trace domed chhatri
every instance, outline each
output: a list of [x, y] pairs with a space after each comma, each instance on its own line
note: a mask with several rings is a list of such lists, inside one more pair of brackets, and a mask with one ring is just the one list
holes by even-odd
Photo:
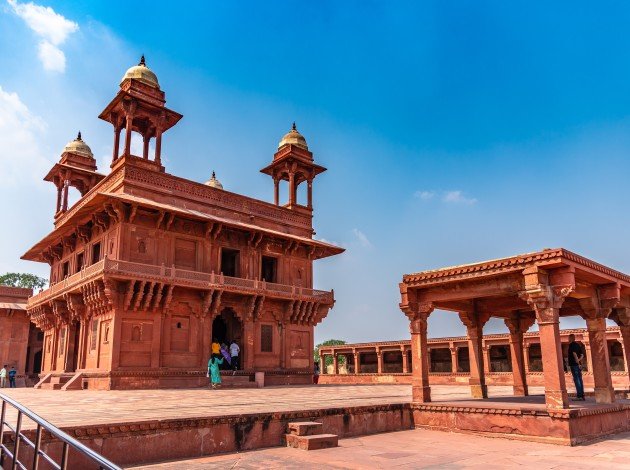
[[294, 145], [304, 149], [308, 150], [307, 143], [305, 139], [297, 130], [295, 122], [294, 122], [291, 129], [288, 133], [284, 135], [278, 146], [280, 148], [288, 144]]
[[146, 66], [144, 54], [141, 59], [138, 65], [132, 67], [127, 70], [121, 81], [121, 85], [126, 79], [135, 79], [148, 85], [160, 89], [156, 74], [152, 71]]
[[223, 189], [223, 187], [219, 180], [217, 179], [214, 170], [210, 179], [205, 184], [205, 185], [218, 189]]
[[93, 158], [93, 154], [89, 146], [82, 140], [81, 136], [81, 132], [79, 131], [76, 139], [75, 139], [67, 144], [62, 152], [67, 152], [81, 155], [86, 157]]

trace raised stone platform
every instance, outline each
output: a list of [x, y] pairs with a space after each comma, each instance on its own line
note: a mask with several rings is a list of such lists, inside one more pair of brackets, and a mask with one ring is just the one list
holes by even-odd
[[[5, 389], [6, 393], [65, 431], [118, 464], [127, 465], [197, 457], [221, 453], [283, 445], [289, 422], [314, 421], [322, 423], [321, 434], [337, 434], [341, 438], [424, 427], [505, 437], [518, 437], [561, 444], [573, 444], [621, 430], [630, 423], [630, 402], [624, 400], [611, 407], [596, 405], [590, 397], [586, 402], [574, 402], [563, 416], [547, 414], [542, 396], [527, 397], [524, 402], [514, 402], [511, 387], [489, 387], [492, 400], [478, 401], [470, 399], [469, 387], [437, 386], [431, 388], [435, 402], [424, 405], [411, 405], [411, 389], [405, 385], [384, 385], [340, 386], [298, 386], [251, 389], [210, 390], [206, 389], [101, 391], [89, 390], [65, 392], [28, 389]], [[44, 437], [44, 446], [55, 452], [54, 448]], [[33, 423], [25, 422], [24, 427], [28, 429]], [[531, 393], [543, 393], [535, 388]]]

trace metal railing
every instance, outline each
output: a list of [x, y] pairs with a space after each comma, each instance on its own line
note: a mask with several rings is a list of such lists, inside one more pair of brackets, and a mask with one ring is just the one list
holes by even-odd
[[[32, 469], [38, 469], [41, 458], [53, 468], [59, 470], [68, 469], [69, 453], [71, 449], [83, 456], [84, 460], [94, 464], [93, 468], [107, 470], [121, 470], [121, 468], [79, 442], [47, 421], [40, 417], [24, 406], [5, 395], [0, 394], [0, 398], [2, 401], [0, 423], [0, 467], [14, 470], [18, 468], [23, 470]], [[61, 460], [59, 464], [42, 449], [42, 436], [44, 430], [56, 439], [62, 442]], [[34, 443], [25, 435], [22, 429], [23, 416], [27, 417], [36, 424]], [[32, 449], [32, 460], [28, 463], [23, 463], [18, 459], [22, 442]], [[17, 410], [17, 418], [15, 428], [7, 420], [7, 405], [11, 406]], [[13, 432], [13, 444], [12, 449], [5, 442], [6, 428]], [[8, 457], [9, 465], [7, 466], [5, 461]]]

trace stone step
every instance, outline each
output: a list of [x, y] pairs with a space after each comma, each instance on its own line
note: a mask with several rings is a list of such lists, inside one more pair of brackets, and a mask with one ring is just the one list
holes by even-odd
[[304, 422], [292, 422], [288, 424], [289, 434], [300, 436], [304, 436], [322, 434], [323, 428], [323, 423], [306, 421]]
[[338, 436], [333, 434], [322, 434], [301, 436], [292, 434], [286, 434], [285, 436], [287, 447], [297, 448], [303, 450], [318, 450], [326, 448], [337, 447], [338, 445]]
[[47, 383], [41, 384], [39, 388], [41, 389], [56, 390], [60, 390], [63, 386], [63, 384], [59, 383], [53, 383], [49, 382]]

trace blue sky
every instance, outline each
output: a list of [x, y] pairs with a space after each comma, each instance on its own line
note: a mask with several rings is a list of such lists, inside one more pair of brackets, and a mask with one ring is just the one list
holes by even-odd
[[[314, 181], [316, 236], [348, 248], [344, 255], [316, 263], [316, 288], [335, 289], [337, 304], [316, 331], [316, 341], [333, 337], [355, 342], [408, 337], [408, 323], [398, 308], [398, 283], [404, 273], [561, 246], [630, 273], [627, 171], [630, 140], [630, 5], [624, 2], [506, 2], [494, 1], [372, 2], [204, 2], [155, 6], [155, 2], [26, 2], [0, 0], [0, 196], [3, 201], [3, 227], [0, 231], [0, 272], [18, 270], [48, 275], [46, 266], [20, 261], [18, 257], [52, 228], [55, 188], [40, 180], [80, 128], [104, 172], [111, 153], [112, 128], [96, 117], [115, 94], [122, 74], [144, 53], [167, 95], [167, 105], [185, 117], [163, 137], [168, 172], [204, 182], [214, 169], [226, 189], [271, 201], [273, 182], [257, 171], [270, 161], [280, 138], [295, 120], [319, 163], [330, 169]], [[430, 319], [430, 336], [463, 334], [464, 330], [454, 314], [435, 312]], [[487, 331], [507, 331], [498, 321], [490, 323]], [[562, 326], [582, 326], [582, 320], [564, 321]]]

